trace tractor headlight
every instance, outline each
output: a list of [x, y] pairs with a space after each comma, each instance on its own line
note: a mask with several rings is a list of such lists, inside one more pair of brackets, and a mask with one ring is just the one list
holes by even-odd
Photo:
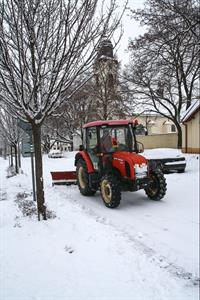
[[143, 178], [147, 176], [147, 164], [143, 163], [142, 164], [138, 165], [140, 164], [136, 164], [134, 165], [135, 175], [136, 178]]

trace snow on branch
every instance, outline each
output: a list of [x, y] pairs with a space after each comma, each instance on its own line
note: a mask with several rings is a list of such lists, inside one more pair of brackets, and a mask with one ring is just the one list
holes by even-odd
[[97, 49], [100, 41], [105, 34], [112, 36], [115, 30], [119, 27], [124, 10], [119, 12], [115, 0], [103, 1], [100, 11], [98, 1], [94, 0], [72, 1], [57, 0], [51, 1], [28, 1], [2, 0], [0, 5], [0, 96], [3, 102], [10, 106], [21, 116], [33, 124], [42, 124], [47, 116], [53, 113], [54, 111], [65, 100], [62, 96], [64, 92], [67, 98], [71, 96], [66, 93], [73, 86], [76, 79], [90, 69], [97, 54]]

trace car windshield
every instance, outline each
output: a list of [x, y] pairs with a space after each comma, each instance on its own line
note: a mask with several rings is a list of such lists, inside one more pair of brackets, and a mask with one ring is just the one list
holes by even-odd
[[102, 126], [100, 129], [100, 143], [101, 151], [104, 152], [126, 151], [135, 151], [135, 146], [134, 148], [135, 143], [131, 125], [127, 126]]

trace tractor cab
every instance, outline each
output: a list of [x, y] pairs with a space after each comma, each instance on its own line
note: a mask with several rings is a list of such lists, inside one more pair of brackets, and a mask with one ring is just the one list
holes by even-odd
[[[112, 121], [102, 121], [92, 122], [88, 123], [83, 126], [83, 145], [81, 145], [81, 149], [85, 149], [87, 152], [93, 164], [95, 170], [99, 170], [99, 171], [104, 172], [106, 165], [109, 161], [111, 162], [114, 157], [116, 158], [117, 156], [116, 152], [125, 152], [130, 152], [126, 154], [130, 155], [129, 153], [134, 153], [143, 152], [143, 145], [136, 141], [135, 131], [138, 123], [128, 120], [116, 120]], [[103, 165], [103, 170], [100, 170]], [[106, 167], [111, 167], [110, 165]]]
[[125, 120], [115, 121], [102, 121], [92, 122], [88, 123], [83, 126], [83, 147], [86, 149], [91, 149], [96, 152], [101, 153], [111, 153], [119, 151], [139, 152], [138, 145], [135, 135], [135, 130], [138, 122], [133, 123], [132, 121]]
[[116, 207], [119, 205], [122, 190], [131, 191], [135, 191], [141, 189], [147, 189], [151, 180], [150, 172], [151, 172], [147, 159], [138, 153], [143, 152], [144, 148], [142, 144], [137, 142], [135, 133], [138, 123], [130, 120], [109, 120], [107, 121], [98, 121], [88, 123], [83, 126], [82, 137], [82, 144], [75, 158], [75, 164], [77, 168], [77, 180], [80, 191], [84, 196], [92, 195], [99, 189], [100, 189], [103, 200], [106, 206], [111, 207]]

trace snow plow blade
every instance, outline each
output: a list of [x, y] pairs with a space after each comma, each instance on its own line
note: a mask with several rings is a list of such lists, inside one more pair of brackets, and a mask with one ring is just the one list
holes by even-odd
[[77, 181], [76, 176], [76, 171], [52, 171], [54, 172], [50, 172], [52, 177], [52, 185], [57, 184], [65, 184], [67, 185], [76, 184]]

